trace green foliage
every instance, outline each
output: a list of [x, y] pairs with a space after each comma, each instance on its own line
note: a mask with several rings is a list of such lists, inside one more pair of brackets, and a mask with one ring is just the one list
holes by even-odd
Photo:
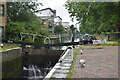
[[38, 8], [36, 7], [42, 4], [40, 3], [33, 2], [33, 0], [30, 1], [32, 2], [8, 2], [7, 5], [7, 17], [8, 23], [10, 21], [14, 21], [12, 22], [17, 21], [27, 21], [25, 22], [30, 21], [32, 21], [32, 17], [33, 18], [35, 17], [31, 16], [33, 12]]
[[20, 40], [20, 32], [24, 32], [26, 30], [24, 29], [25, 23], [13, 22], [9, 22], [6, 26], [6, 39], [16, 40]]
[[5, 50], [14, 48], [19, 47], [21, 46], [18, 44], [5, 43], [3, 43], [4, 47], [0, 50]]
[[79, 23], [81, 23], [80, 31], [83, 33], [87, 33], [92, 34], [106, 32], [110, 32], [114, 31], [112, 32], [120, 31], [119, 29], [120, 27], [118, 19], [119, 14], [118, 16], [119, 9], [118, 11], [118, 6], [120, 3], [118, 2], [107, 2], [109, 3], [105, 2], [69, 2], [69, 0], [68, 0], [65, 5], [66, 7], [66, 8], [70, 14], [72, 21], [75, 17], [78, 22], [79, 20]]
[[[20, 40], [21, 38], [20, 34], [21, 32], [31, 34], [35, 34], [39, 35], [48, 36], [48, 31], [47, 27], [45, 27], [43, 23], [41, 23], [43, 22], [39, 20], [35, 14], [32, 14], [37, 10], [35, 9], [39, 9], [36, 7], [43, 4], [39, 3], [38, 3], [33, 0], [30, 2], [8, 2], [7, 5], [7, 18], [8, 22], [6, 28], [6, 39], [15, 40]], [[33, 42], [32, 38], [34, 37], [30, 35], [23, 35], [25, 36], [24, 41], [31, 42]], [[38, 43], [43, 43], [43, 41], [44, 37], [37, 37], [36, 35], [35, 40], [35, 42]]]
[[[9, 22], [6, 27], [6, 39], [15, 40], [20, 40], [20, 36], [21, 38], [20, 33], [22, 32], [26, 33], [35, 34], [41, 35], [48, 36], [48, 31], [46, 31], [44, 30], [43, 32], [42, 28], [44, 28], [44, 26], [41, 21], [37, 20], [39, 21], [33, 21], [32, 23], [28, 22], [29, 23], [19, 22]], [[28, 35], [25, 35], [25, 41], [32, 42], [32, 36]], [[40, 43], [42, 41], [40, 40], [44, 37], [40, 37], [42, 38], [39, 38]]]
[[73, 33], [75, 29], [74, 25], [71, 25], [70, 28], [72, 32]]
[[86, 46], [119, 46], [120, 44], [120, 43], [111, 43], [107, 42], [109, 43], [105, 43], [93, 44], [86, 44]]
[[110, 41], [115, 41], [120, 42], [120, 40], [119, 36], [118, 36], [112, 35], [114, 36], [110, 36]]
[[64, 33], [64, 27], [61, 25], [55, 25], [54, 30], [55, 33], [59, 34], [60, 32], [60, 34]]

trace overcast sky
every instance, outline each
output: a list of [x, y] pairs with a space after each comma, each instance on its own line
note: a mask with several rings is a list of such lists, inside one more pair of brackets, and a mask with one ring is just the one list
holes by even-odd
[[72, 22], [69, 16], [69, 14], [67, 10], [67, 8], [66, 10], [64, 5], [67, 0], [39, 0], [37, 1], [41, 3], [44, 5], [39, 8], [41, 9], [48, 8], [49, 7], [56, 10], [56, 15], [61, 17], [62, 18], [62, 22], [68, 22], [71, 24], [69, 25], [74, 24], [76, 23], [76, 21]]

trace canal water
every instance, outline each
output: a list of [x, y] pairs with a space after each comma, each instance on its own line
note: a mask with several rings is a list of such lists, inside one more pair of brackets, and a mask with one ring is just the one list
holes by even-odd
[[[34, 78], [36, 73], [36, 77], [40, 76], [42, 76], [38, 78], [44, 78], [45, 76], [58, 61], [58, 60], [60, 56], [60, 54], [58, 55], [50, 55], [50, 53], [47, 55], [48, 54], [44, 55], [29, 55], [28, 58], [28, 68], [26, 69], [27, 68], [23, 65], [22, 60], [23, 57], [19, 57], [15, 59], [8, 61], [2, 63], [2, 78], [6, 79], [10, 80], [8, 79], [15, 78], [15, 79], [22, 78], [23, 76], [23, 72], [24, 74], [24, 77], [27, 78], [27, 77], [32, 78], [30, 80]], [[28, 74], [26, 74], [24, 73], [28, 72]]]
[[[56, 55], [57, 54], [53, 55], [49, 55], [53, 52], [50, 52], [46, 54], [45, 52], [45, 55], [28, 55], [28, 67], [26, 67], [24, 66], [22, 61], [23, 57], [18, 57], [9, 61], [3, 62], [2, 65], [2, 78], [5, 79], [10, 80], [11, 78], [16, 79], [22, 78], [23, 77], [28, 79], [29, 80], [34, 80], [43, 79], [47, 74], [54, 66], [58, 61], [58, 60], [60, 57], [62, 53], [62, 52]], [[72, 41], [70, 39], [72, 38], [61, 38], [61, 40], [59, 39], [52, 40], [52, 43], [62, 43], [68, 42]], [[56, 50], [64, 50], [68, 47], [64, 46], [62, 47], [52, 47], [49, 49]]]
[[[70, 37], [66, 37], [62, 38], [51, 40], [52, 44], [57, 43], [65, 43], [73, 41], [72, 40], [72, 38]], [[50, 49], [57, 50], [64, 50], [68, 47], [66, 46], [56, 46], [58, 47], [53, 47]]]

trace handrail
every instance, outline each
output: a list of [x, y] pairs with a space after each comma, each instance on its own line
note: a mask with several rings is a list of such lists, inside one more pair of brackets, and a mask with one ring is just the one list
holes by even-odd
[[35, 36], [44, 37], [45, 37], [44, 42], [46, 44], [47, 44], [46, 41], [48, 38], [50, 44], [51, 42], [50, 37], [42, 35], [35, 34], [25, 33], [21, 32], [20, 34], [21, 36], [21, 40], [23, 40], [23, 37], [26, 37], [21, 34], [30, 35], [34, 36], [33, 37], [33, 43], [35, 39]]

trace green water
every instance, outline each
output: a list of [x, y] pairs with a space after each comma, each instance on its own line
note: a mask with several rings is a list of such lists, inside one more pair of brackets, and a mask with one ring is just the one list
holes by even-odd
[[[65, 38], [61, 38], [61, 42], [59, 39], [51, 40], [52, 44], [53, 44], [56, 43], [54, 44], [60, 43], [64, 43], [71, 42], [71, 37], [63, 37]], [[64, 50], [68, 47], [64, 46], [56, 46], [54, 47], [50, 47], [54, 50]]]
[[[10, 61], [5, 61], [7, 62], [2, 63], [2, 78], [21, 78], [22, 76], [22, 57], [21, 57], [14, 59]], [[61, 55], [29, 55], [28, 58], [28, 66], [30, 64], [34, 65], [38, 65], [39, 68], [49, 67], [53, 67], [58, 60], [60, 56]], [[49, 65], [49, 62], [51, 62], [51, 65]]]
[[22, 57], [20, 57], [15, 59], [14, 59], [10, 61], [5, 61], [7, 62], [2, 63], [2, 78], [20, 78], [21, 77], [22, 69]]
[[[23, 63], [22, 61], [23, 57], [19, 57], [12, 60], [8, 61], [2, 63], [2, 78], [4, 79], [8, 79], [9, 80], [10, 78], [14, 78], [12, 79], [17, 78], [21, 78], [23, 76], [22, 71], [23, 73], [22, 69]], [[60, 54], [56, 55], [51, 55], [48, 54], [44, 55], [29, 55], [28, 58], [28, 65], [33, 64], [31, 65], [36, 65], [40, 68], [53, 67], [57, 62], [60, 56]], [[58, 41], [60, 40], [55, 40], [51, 42], [53, 43], [63, 43], [68, 41], [71, 39], [66, 38], [62, 38], [61, 42]], [[62, 50], [60, 49], [64, 48], [64, 45], [63, 47], [54, 47], [55, 50]], [[51, 62], [51, 65], [48, 64]], [[66, 47], [65, 48], [66, 50]]]

